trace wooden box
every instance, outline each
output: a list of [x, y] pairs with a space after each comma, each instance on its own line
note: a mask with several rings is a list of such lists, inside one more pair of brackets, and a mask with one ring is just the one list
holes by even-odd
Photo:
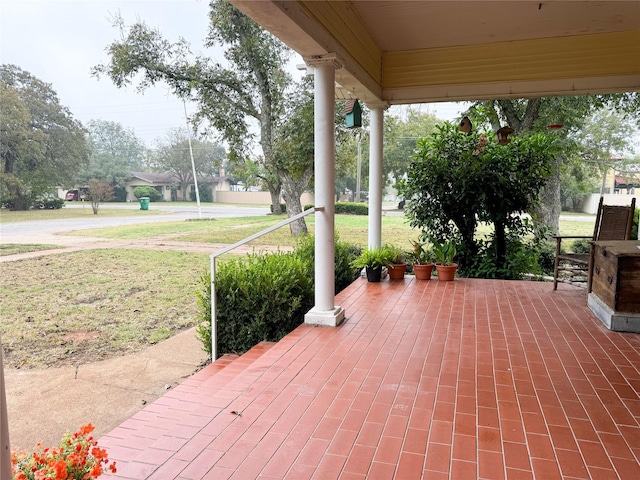
[[639, 241], [599, 241], [594, 243], [593, 255], [592, 292], [605, 304], [615, 312], [640, 313], [640, 254]]

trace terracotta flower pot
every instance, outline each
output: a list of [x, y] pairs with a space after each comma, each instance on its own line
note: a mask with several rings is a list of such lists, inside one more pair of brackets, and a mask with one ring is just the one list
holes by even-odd
[[450, 281], [454, 280], [458, 264], [446, 265], [440, 265], [436, 264], [436, 268], [438, 276], [438, 281]]
[[433, 264], [413, 264], [413, 268], [416, 280], [430, 280], [433, 268]]
[[406, 271], [407, 266], [405, 262], [404, 264], [394, 264], [388, 267], [388, 274], [390, 280], [399, 280], [403, 279]]

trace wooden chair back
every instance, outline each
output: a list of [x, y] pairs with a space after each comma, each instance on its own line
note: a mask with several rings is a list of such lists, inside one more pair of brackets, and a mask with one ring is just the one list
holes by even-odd
[[593, 238], [594, 241], [613, 240], [630, 240], [635, 208], [635, 198], [633, 198], [630, 206], [623, 206], [603, 205], [603, 199], [601, 196], [599, 204]]

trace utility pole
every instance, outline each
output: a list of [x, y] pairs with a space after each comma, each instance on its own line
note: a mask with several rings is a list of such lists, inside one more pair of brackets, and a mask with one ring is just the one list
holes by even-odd
[[192, 167], [193, 176], [196, 195], [197, 206], [198, 210], [198, 216], [200, 220], [202, 217], [201, 207], [200, 200], [199, 191], [195, 166], [194, 158], [192, 149], [191, 134], [190, 126], [189, 125], [185, 101], [183, 99], [183, 104], [185, 115], [185, 119], [187, 127], [188, 141], [189, 148]]

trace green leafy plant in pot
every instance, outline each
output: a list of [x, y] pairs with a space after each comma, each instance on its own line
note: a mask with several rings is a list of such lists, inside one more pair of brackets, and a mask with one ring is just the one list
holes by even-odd
[[450, 281], [454, 280], [458, 264], [454, 262], [457, 252], [455, 243], [450, 240], [448, 240], [442, 243], [434, 245], [433, 249], [436, 261], [435, 265], [439, 281]]
[[408, 254], [408, 259], [413, 265], [414, 274], [417, 280], [430, 280], [434, 264], [433, 261], [433, 252], [428, 244], [417, 241], [412, 241], [412, 250]]
[[392, 262], [387, 266], [388, 268], [389, 280], [399, 280], [403, 279], [407, 268], [406, 258], [407, 254], [405, 251], [398, 247], [391, 245], [385, 246], [392, 252], [393, 256]]
[[356, 268], [361, 269], [365, 267], [368, 281], [373, 282], [379, 282], [382, 274], [382, 267], [387, 267], [391, 265], [395, 257], [392, 250], [385, 246], [372, 249], [365, 250], [353, 261], [352, 265]]

